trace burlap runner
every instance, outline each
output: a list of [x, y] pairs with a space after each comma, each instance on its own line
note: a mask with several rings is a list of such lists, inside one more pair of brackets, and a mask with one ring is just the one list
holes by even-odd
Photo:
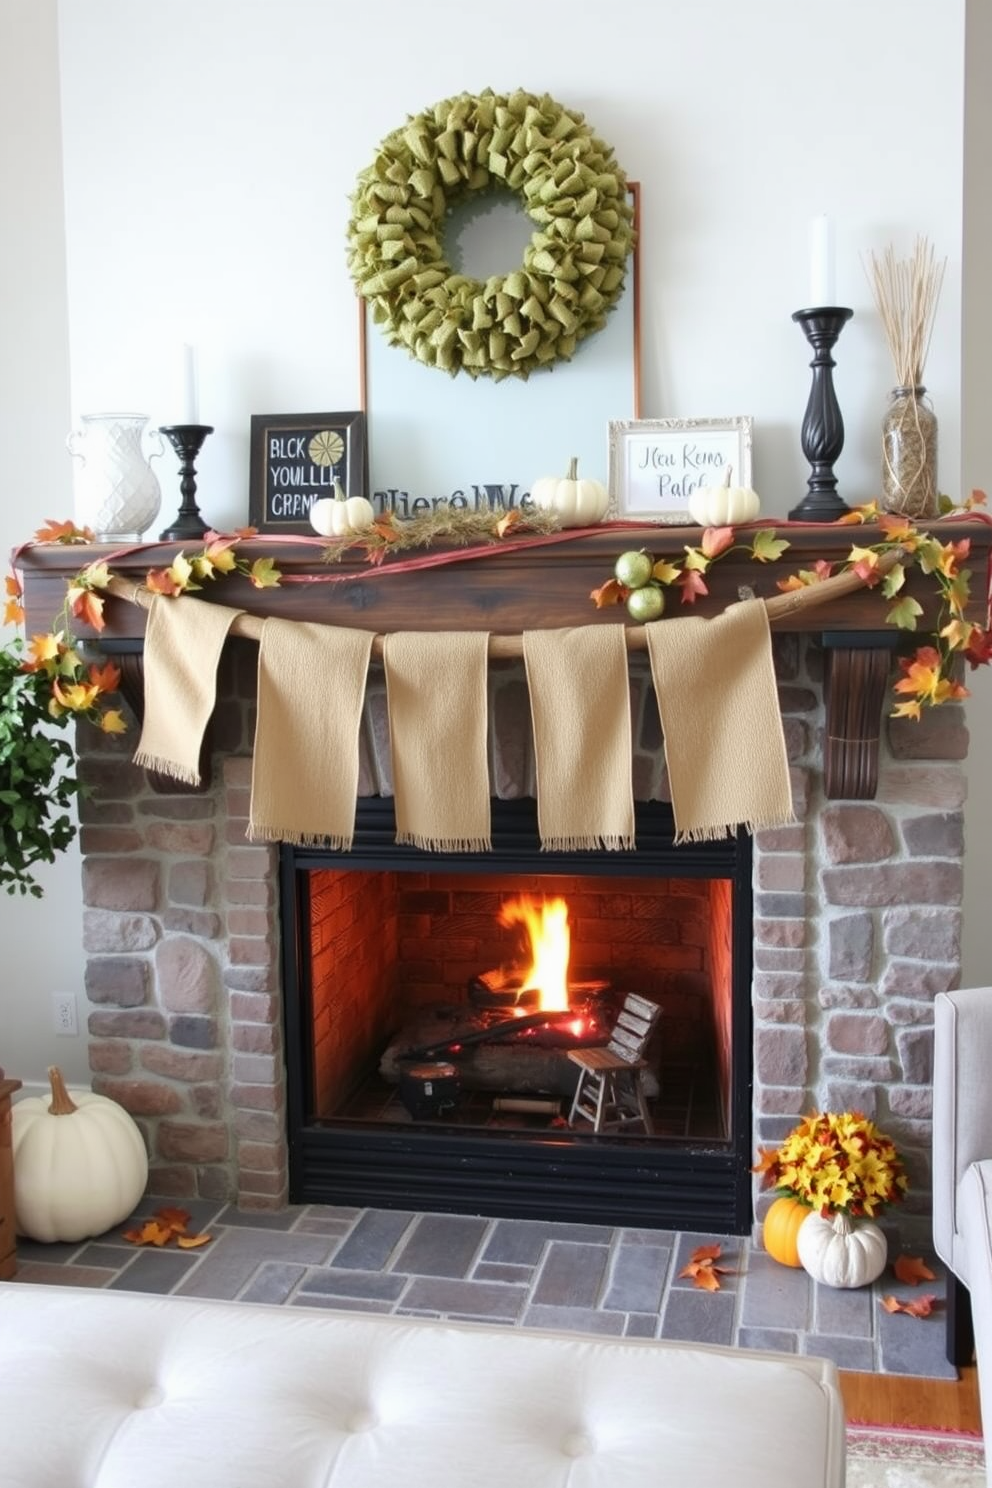
[[299, 845], [349, 850], [353, 842], [359, 766], [359, 732], [373, 633], [341, 627], [268, 618], [264, 621], [258, 656], [258, 696], [248, 836], [252, 840], [280, 840]]
[[664, 736], [664, 745], [678, 842], [727, 837], [740, 825], [750, 830], [786, 824], [794, 820], [789, 774], [772, 657], [767, 611], [760, 600], [734, 604], [713, 619], [691, 618], [665, 619], [646, 626], [651, 667]]
[[487, 632], [469, 633], [396, 633], [385, 637], [384, 654], [396, 819], [396, 841], [432, 851], [483, 851], [491, 848], [490, 797], [487, 752]]
[[523, 647], [534, 733], [539, 834], [543, 850], [626, 850], [635, 847], [631, 727], [627, 656], [622, 625], [598, 625], [570, 629], [523, 632]]
[[155, 594], [149, 608], [144, 645], [144, 717], [134, 761], [138, 765], [193, 785], [200, 784], [199, 759], [204, 732], [215, 705], [217, 665], [231, 624], [241, 611], [183, 596], [170, 598]]

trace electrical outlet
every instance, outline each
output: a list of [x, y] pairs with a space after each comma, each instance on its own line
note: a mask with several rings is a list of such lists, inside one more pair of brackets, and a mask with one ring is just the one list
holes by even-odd
[[78, 1036], [78, 1020], [76, 995], [68, 992], [52, 992], [52, 1020], [55, 1033], [62, 1036]]

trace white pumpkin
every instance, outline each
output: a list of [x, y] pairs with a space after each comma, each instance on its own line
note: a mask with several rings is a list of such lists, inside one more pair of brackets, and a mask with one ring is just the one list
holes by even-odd
[[371, 502], [362, 496], [346, 497], [338, 479], [334, 479], [334, 497], [320, 498], [313, 503], [310, 510], [311, 525], [318, 534], [325, 537], [354, 535], [371, 527], [375, 519], [375, 513]]
[[714, 486], [700, 486], [689, 496], [688, 509], [693, 521], [702, 527], [732, 526], [751, 520], [756, 516], [760, 508], [760, 497], [751, 487], [730, 485], [732, 466], [726, 465], [721, 484]]
[[541, 477], [533, 482], [530, 493], [532, 501], [540, 509], [557, 514], [563, 528], [596, 525], [606, 513], [609, 502], [608, 492], [601, 482], [591, 479], [578, 479], [578, 457], [572, 457], [565, 477]]
[[61, 1072], [55, 1067], [48, 1069], [52, 1098], [28, 1097], [14, 1103], [12, 1110], [12, 1136], [14, 1175], [15, 1223], [17, 1232], [34, 1240], [71, 1242], [101, 1234], [130, 1215], [138, 1204], [147, 1184], [148, 1164], [144, 1143], [137, 1125], [120, 1104], [96, 1093], [80, 1090], [68, 1093]]
[[801, 1264], [815, 1280], [836, 1288], [855, 1288], [870, 1284], [883, 1272], [887, 1259], [887, 1242], [883, 1231], [871, 1221], [861, 1219], [854, 1224], [843, 1210], [831, 1219], [825, 1219], [816, 1213], [810, 1214], [798, 1231], [797, 1248]]

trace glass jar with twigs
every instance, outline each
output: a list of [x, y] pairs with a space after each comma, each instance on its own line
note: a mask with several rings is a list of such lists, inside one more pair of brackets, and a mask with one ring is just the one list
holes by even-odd
[[880, 504], [887, 510], [915, 519], [935, 517], [939, 509], [937, 477], [937, 421], [923, 381], [925, 363], [947, 260], [936, 263], [932, 246], [925, 238], [917, 238], [911, 258], [897, 260], [891, 245], [880, 259], [871, 254], [869, 277], [897, 378], [882, 424], [882, 487]]

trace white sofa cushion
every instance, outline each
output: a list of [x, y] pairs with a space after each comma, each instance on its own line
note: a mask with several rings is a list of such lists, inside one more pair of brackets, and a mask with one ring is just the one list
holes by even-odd
[[638, 1488], [669, 1483], [691, 1488], [795, 1488], [840, 1488], [844, 1480], [844, 1415], [834, 1365], [819, 1359], [632, 1339], [621, 1340], [507, 1328], [21, 1284], [0, 1284], [0, 1473], [5, 1488], [172, 1488], [206, 1483], [212, 1488], [582, 1488]]

